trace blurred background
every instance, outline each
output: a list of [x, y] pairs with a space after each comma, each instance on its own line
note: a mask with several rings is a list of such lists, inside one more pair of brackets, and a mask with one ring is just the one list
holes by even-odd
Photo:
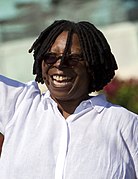
[[[121, 94], [118, 98], [125, 99], [129, 96], [131, 99], [133, 95], [133, 103], [129, 104], [129, 106], [137, 106], [135, 110], [131, 109], [133, 111], [138, 112], [138, 95], [133, 92], [130, 93], [130, 91], [134, 91], [138, 92], [138, 22], [138, 0], [68, 0], [4, 0], [0, 0], [0, 74], [6, 75], [8, 77], [16, 79], [25, 82], [35, 79], [32, 73], [32, 69], [33, 59], [32, 54], [28, 54], [28, 50], [41, 31], [55, 20], [60, 19], [67, 19], [76, 21], [83, 20], [89, 21], [94, 24], [103, 32], [107, 39], [111, 47], [112, 51], [116, 58], [118, 65], [119, 69], [116, 73], [116, 77], [114, 81], [105, 90], [108, 97], [110, 94], [110, 100], [117, 99], [117, 95], [120, 89], [126, 94]], [[123, 100], [124, 104], [128, 104], [130, 102]], [[128, 87], [123, 87], [123, 91], [121, 86], [125, 84]], [[111, 91], [115, 93], [113, 95]], [[126, 107], [130, 109], [128, 106], [124, 106]], [[121, 105], [123, 104], [119, 102]]]

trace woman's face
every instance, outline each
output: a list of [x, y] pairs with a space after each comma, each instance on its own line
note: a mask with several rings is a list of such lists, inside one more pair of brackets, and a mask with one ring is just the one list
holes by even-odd
[[[63, 61], [62, 65], [61, 62], [61, 58], [59, 58], [52, 64], [46, 64], [53, 61], [53, 55], [55, 60], [55, 56], [58, 57], [63, 55], [66, 44], [68, 32], [64, 30], [57, 38], [51, 48], [50, 52], [51, 54], [45, 57], [45, 60], [43, 60], [42, 65], [42, 75], [45, 83], [50, 92], [51, 96], [53, 99], [66, 101], [71, 100], [77, 100], [79, 99], [80, 101], [84, 99], [84, 97], [88, 95], [88, 91], [89, 81], [87, 69], [85, 60], [83, 59], [80, 58], [81, 52], [82, 52], [77, 34], [74, 33], [72, 39], [71, 48], [69, 56], [67, 55]], [[81, 59], [81, 61], [77, 61], [80, 60]]]

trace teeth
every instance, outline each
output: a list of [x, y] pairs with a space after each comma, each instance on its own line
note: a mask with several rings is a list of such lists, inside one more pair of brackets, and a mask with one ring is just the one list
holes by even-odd
[[53, 75], [53, 79], [57, 81], [66, 81], [71, 79], [71, 77], [63, 76], [57, 75]]
[[65, 82], [62, 82], [62, 83], [55, 80], [53, 82], [55, 86], [60, 87], [64, 87], [69, 83]]

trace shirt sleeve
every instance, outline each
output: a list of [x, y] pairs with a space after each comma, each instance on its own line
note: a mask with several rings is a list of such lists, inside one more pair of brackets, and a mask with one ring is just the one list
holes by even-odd
[[12, 80], [1, 75], [0, 76], [0, 133], [4, 134], [5, 128], [7, 124], [12, 118], [12, 117], [14, 114], [16, 107], [16, 106], [18, 103], [18, 98], [19, 96], [22, 92], [25, 85], [25, 84], [19, 82], [14, 80]]
[[138, 115], [136, 114], [134, 114], [130, 112], [128, 116], [130, 120], [128, 122], [123, 133], [124, 138], [129, 151], [131, 156], [133, 160], [135, 170], [136, 174], [136, 178], [138, 178]]

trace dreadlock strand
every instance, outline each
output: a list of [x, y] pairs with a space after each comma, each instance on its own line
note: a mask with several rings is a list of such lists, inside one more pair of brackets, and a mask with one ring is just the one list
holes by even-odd
[[[87, 53], [89, 54], [89, 58], [87, 59], [91, 64], [92, 65], [96, 65], [94, 64], [98, 62], [97, 61], [96, 58], [97, 60], [96, 48], [95, 50], [93, 35], [89, 30], [84, 24], [81, 24], [84, 35], [84, 39], [85, 37], [86, 39], [85, 43], [89, 44], [86, 46]], [[90, 38], [91, 36], [92, 34], [92, 38]]]
[[[91, 40], [94, 41], [94, 45], [97, 47], [96, 50], [92, 47], [92, 44], [90, 47], [90, 51], [94, 52], [92, 53], [97, 52], [97, 55], [96, 56], [92, 55], [96, 58], [93, 58], [94, 62], [96, 59], [96, 61], [100, 61], [100, 63], [98, 69], [96, 65], [93, 69], [95, 72], [96, 73], [93, 73], [98, 75], [93, 75], [93, 78], [96, 79], [97, 79], [97, 86], [95, 88], [96, 90], [101, 89], [103, 85], [109, 81], [108, 74], [104, 68], [103, 69], [104, 65], [106, 69], [107, 67], [106, 63], [107, 64], [106, 58], [105, 60], [102, 55], [103, 55], [103, 53], [101, 49], [102, 49], [101, 44], [103, 43], [100, 43], [101, 39], [98, 39], [96, 34], [94, 33], [99, 33], [99, 31], [93, 32], [93, 28], [90, 29], [88, 25], [87, 27], [87, 24], [83, 24], [83, 25], [87, 31], [89, 31], [91, 35], [89, 36], [92, 36], [92, 39], [87, 40], [90, 41], [91, 44]], [[104, 82], [102, 84], [101, 81], [103, 80], [99, 79], [99, 76], [102, 77]], [[102, 72], [104, 75], [101, 75], [101, 70]], [[110, 77], [114, 75], [109, 75]], [[95, 71], [99, 71], [100, 72], [97, 72]], [[92, 86], [94, 86], [93, 84]], [[98, 70], [95, 70], [96, 69]]]
[[80, 44], [82, 44], [82, 49], [84, 49], [84, 51], [86, 59], [84, 60], [89, 61], [90, 64], [90, 60], [89, 55], [90, 57], [89, 45], [87, 45], [88, 38], [88, 34], [86, 33], [85, 32], [85, 31], [80, 23], [79, 22], [78, 26], [80, 37], [80, 42], [84, 42]]
[[72, 30], [71, 28], [68, 32], [67, 40], [66, 44], [62, 58], [61, 57], [62, 60], [66, 58], [65, 57], [67, 53], [67, 51], [70, 51], [71, 42], [72, 38], [72, 33], [73, 35]]
[[94, 41], [99, 48], [101, 52], [102, 51], [105, 49], [109, 49], [110, 51], [110, 48], [105, 38], [101, 32], [102, 31], [99, 31], [96, 27], [91, 24], [87, 22], [85, 22], [84, 25], [91, 33], [91, 34], [93, 37]]
[[48, 36], [51, 31], [52, 30], [56, 27], [58, 27], [58, 24], [61, 24], [65, 22], [65, 20], [60, 20], [62, 21], [54, 21], [54, 23], [52, 24], [43, 31], [41, 32], [39, 36], [33, 44], [31, 48], [29, 49], [29, 53], [31, 53], [34, 49], [35, 51], [34, 47], [35, 48], [41, 44], [42, 41], [43, 43], [43, 41], [46, 37], [47, 34]]
[[85, 25], [86, 23], [90, 30], [91, 28], [93, 32], [94, 33], [96, 38], [100, 40], [99, 41], [101, 45], [101, 46], [104, 50], [104, 47], [106, 49], [110, 49], [110, 46], [109, 46], [107, 41], [102, 32], [99, 30], [92, 24], [88, 22], [84, 22]]
[[[80, 44], [84, 54], [85, 59], [88, 63], [87, 67], [89, 75], [89, 78], [92, 79], [92, 83], [89, 84], [89, 92], [95, 91], [96, 84], [95, 80], [95, 76], [93, 72], [94, 72], [93, 69], [93, 67], [91, 59], [95, 58], [92, 56], [94, 55], [90, 53], [92, 44], [90, 40], [90, 44], [89, 42], [90, 38], [89, 39], [90, 35], [89, 37], [90, 34], [88, 34], [86, 28], [85, 29], [83, 25], [78, 23], [77, 26], [78, 26], [77, 30], [79, 38], [80, 38]], [[86, 43], [81, 43], [84, 42]]]
[[56, 27], [48, 34], [47, 35], [41, 46], [37, 55], [38, 58], [41, 58], [42, 54], [45, 52], [43, 51], [47, 52], [56, 38], [58, 35], [59, 34], [60, 34], [62, 28], [62, 24], [58, 27]]
[[105, 68], [108, 69], [112, 67], [116, 70], [117, 69], [117, 65], [115, 61], [115, 59], [112, 53], [109, 45], [102, 32], [100, 31], [95, 27], [89, 23], [88, 22], [88, 26], [92, 26], [94, 31], [95, 35], [98, 39], [97, 39], [100, 43], [99, 48], [100, 46], [99, 50], [101, 51], [99, 54], [101, 62], [101, 63], [105, 63]]
[[87, 54], [85, 53], [84, 46], [82, 42], [83, 40], [83, 36], [79, 23], [77, 23], [75, 29], [76, 29], [76, 33], [77, 33], [79, 39], [82, 52], [84, 59], [87, 59]]
[[[85, 24], [82, 25], [87, 29], [87, 30], [90, 34], [91, 37], [92, 35], [92, 39], [89, 40], [91, 44], [92, 42], [93, 46], [91, 45], [89, 45], [93, 47], [91, 48], [90, 46], [91, 50], [90, 49], [91, 53], [94, 53], [94, 57], [93, 60], [94, 62], [96, 58], [97, 60], [96, 59], [97, 64], [99, 61], [102, 65], [104, 62], [104, 60], [102, 56], [101, 55], [103, 51], [102, 47], [100, 46], [102, 45], [100, 41], [100, 39], [98, 39], [94, 31], [93, 32], [93, 27], [92, 29], [88, 28], [90, 27], [86, 25], [89, 25], [85, 23]], [[98, 50], [94, 50], [96, 47]], [[95, 52], [97, 51], [97, 53]]]
[[100, 54], [99, 52], [101, 62], [106, 64], [105, 65], [106, 67], [104, 68], [108, 69], [112, 67], [110, 66], [114, 66], [115, 71], [117, 69], [117, 65], [115, 61], [115, 59], [112, 53], [109, 45], [106, 39], [101, 31], [100, 31], [95, 27], [89, 23], [88, 22], [88, 26], [92, 26], [93, 28], [93, 30], [101, 45], [98, 47], [102, 47], [100, 48], [101, 50]]

